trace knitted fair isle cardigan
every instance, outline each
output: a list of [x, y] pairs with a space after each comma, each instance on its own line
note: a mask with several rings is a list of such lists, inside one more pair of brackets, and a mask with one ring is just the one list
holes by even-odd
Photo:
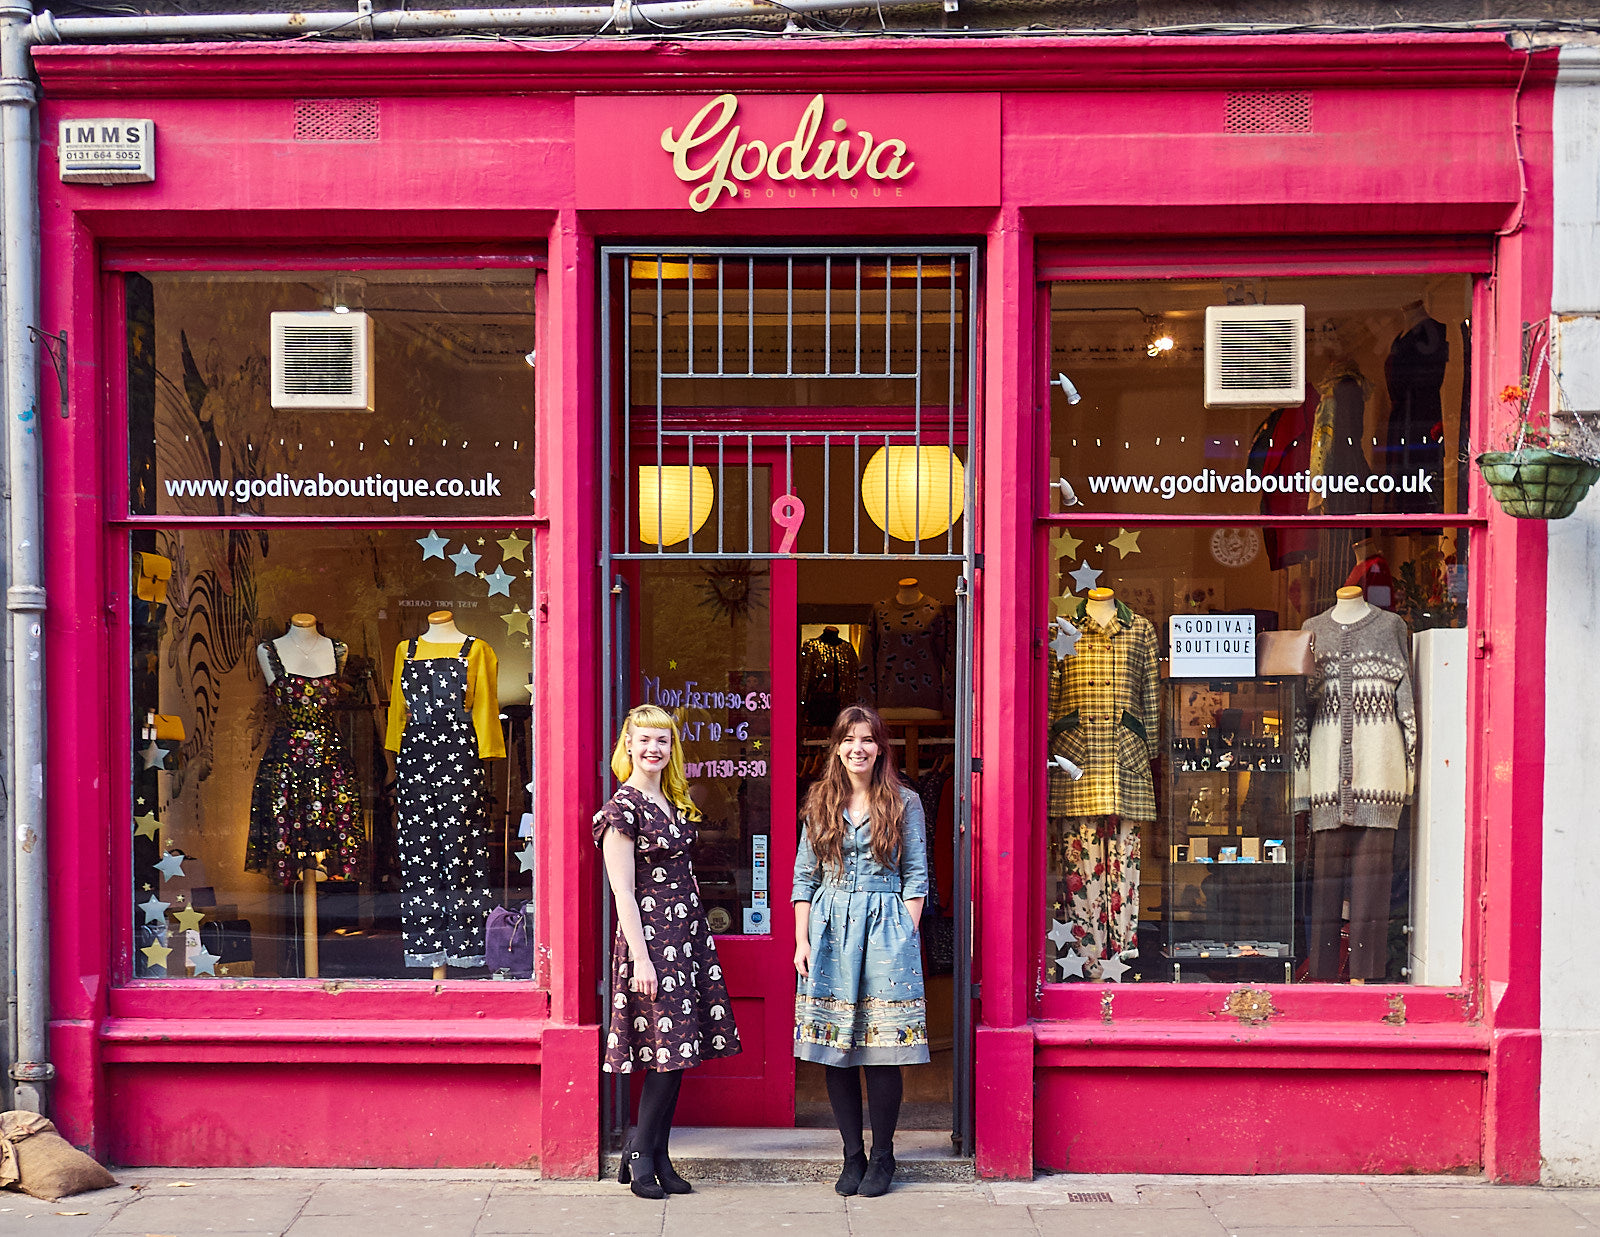
[[1295, 720], [1294, 810], [1310, 810], [1313, 832], [1344, 826], [1396, 829], [1402, 806], [1412, 800], [1418, 747], [1414, 695], [1409, 672], [1410, 640], [1404, 621], [1395, 614], [1373, 607], [1364, 618], [1347, 625], [1334, 622], [1329, 612], [1312, 617], [1302, 627], [1314, 635], [1314, 671], [1305, 679], [1306, 699]]

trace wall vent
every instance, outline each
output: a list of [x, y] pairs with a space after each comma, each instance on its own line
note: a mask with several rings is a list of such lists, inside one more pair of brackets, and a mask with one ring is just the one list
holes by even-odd
[[1225, 131], [1233, 133], [1309, 133], [1313, 131], [1312, 118], [1313, 94], [1309, 91], [1235, 91], [1227, 93], [1225, 108]]
[[374, 377], [372, 363], [372, 323], [368, 314], [324, 312], [275, 312], [271, 314], [271, 396], [274, 409], [374, 410]]
[[298, 142], [374, 142], [380, 139], [379, 110], [378, 101], [373, 98], [333, 98], [329, 99], [296, 99], [294, 113], [294, 140]]
[[1305, 310], [1303, 305], [1242, 305], [1238, 306], [1209, 306], [1206, 311], [1205, 356], [1205, 407], [1274, 407], [1300, 404], [1304, 399]]

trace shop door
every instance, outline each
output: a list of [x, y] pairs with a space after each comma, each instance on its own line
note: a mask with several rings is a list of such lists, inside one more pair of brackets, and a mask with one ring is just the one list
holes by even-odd
[[[703, 247], [691, 253], [618, 247], [602, 250], [602, 459], [605, 463], [601, 570], [611, 605], [604, 652], [608, 735], [630, 707], [649, 700], [675, 711], [684, 729], [691, 787], [703, 814], [696, 864], [741, 1034], [743, 1055], [706, 1064], [686, 1077], [677, 1119], [680, 1124], [787, 1126], [795, 1122], [793, 920], [788, 897], [798, 834], [798, 783], [827, 745], [812, 699], [803, 718], [797, 689], [802, 630], [863, 626], [873, 604], [902, 585], [937, 579], [951, 634], [953, 702], [936, 724], [903, 724], [905, 756], [942, 750], [954, 805], [950, 841], [948, 1004], [941, 1010], [953, 1140], [964, 1155], [971, 1148], [971, 586], [976, 560], [974, 528], [975, 251], [969, 248], [783, 249]], [[613, 1142], [628, 1125], [632, 1096], [624, 1080], [608, 1080], [605, 1126]]]

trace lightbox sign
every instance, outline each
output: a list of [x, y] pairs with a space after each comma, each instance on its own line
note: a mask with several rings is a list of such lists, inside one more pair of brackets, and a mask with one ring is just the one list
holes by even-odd
[[1224, 679], [1255, 677], [1256, 669], [1256, 617], [1252, 614], [1225, 614], [1183, 615], [1171, 615], [1169, 622], [1169, 677], [1176, 679], [1187, 678]]
[[60, 180], [65, 183], [106, 184], [145, 183], [155, 181], [154, 121], [149, 119], [109, 118], [63, 119], [59, 126], [58, 156]]
[[714, 96], [579, 97], [576, 101], [578, 205], [585, 209], [686, 209], [700, 213], [756, 208], [997, 205], [999, 201], [999, 103], [997, 95], [746, 95], [725, 93]]

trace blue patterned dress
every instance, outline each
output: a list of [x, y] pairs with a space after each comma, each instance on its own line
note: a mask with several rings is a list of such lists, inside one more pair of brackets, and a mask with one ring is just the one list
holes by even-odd
[[885, 868], [871, 854], [869, 821], [852, 822], [847, 813], [841, 872], [824, 868], [816, 857], [807, 830], [802, 833], [790, 901], [810, 903], [810, 976], [799, 978], [796, 1000], [795, 1056], [834, 1067], [915, 1064], [929, 1062], [920, 943], [904, 901], [928, 895], [928, 870], [925, 819], [921, 802], [909, 788], [901, 788], [905, 812], [899, 865]]

